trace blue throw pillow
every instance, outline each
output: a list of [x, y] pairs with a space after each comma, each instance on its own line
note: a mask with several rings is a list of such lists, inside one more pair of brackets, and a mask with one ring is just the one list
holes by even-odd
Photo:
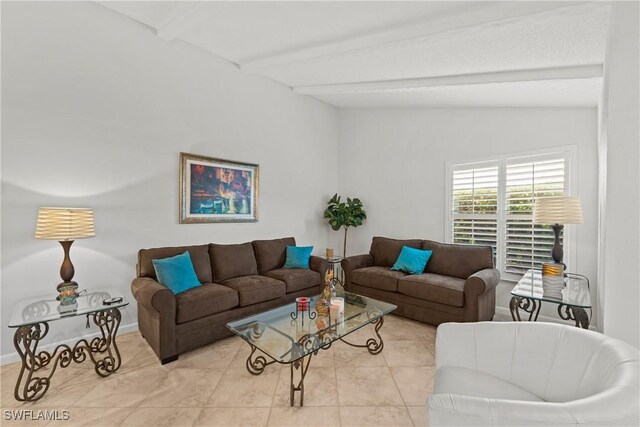
[[314, 246], [297, 247], [299, 246], [287, 246], [286, 253], [286, 260], [285, 264], [283, 268], [300, 269], [309, 269], [309, 260]]
[[391, 269], [397, 271], [402, 271], [411, 274], [422, 274], [432, 254], [432, 250], [423, 250], [412, 248], [407, 246], [403, 246], [400, 255]]
[[184, 253], [173, 257], [161, 259], [153, 259], [152, 261], [156, 274], [159, 283], [170, 289], [174, 295], [176, 295], [196, 287], [201, 286], [194, 269], [189, 252]]

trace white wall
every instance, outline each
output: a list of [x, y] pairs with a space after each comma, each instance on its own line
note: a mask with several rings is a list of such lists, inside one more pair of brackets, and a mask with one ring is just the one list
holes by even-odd
[[639, 165], [640, 146], [639, 58], [640, 20], [639, 11], [640, 7], [637, 2], [616, 2], [612, 22], [612, 28], [605, 67], [605, 80], [603, 98], [603, 118], [605, 122], [607, 153], [604, 260], [605, 264], [604, 293], [604, 332], [640, 347], [640, 316], [638, 308], [640, 301], [640, 205], [639, 184], [640, 180]]
[[[2, 218], [1, 355], [14, 352], [8, 321], [15, 301], [43, 295], [54, 296], [63, 252], [58, 242], [34, 240], [37, 209], [41, 206], [89, 206], [95, 210], [96, 238], [74, 242], [71, 253], [79, 285], [90, 289], [113, 288], [130, 298], [129, 283], [134, 276], [137, 250], [146, 247], [214, 242], [229, 243], [292, 235], [302, 244], [314, 244], [319, 254], [334, 237], [321, 218], [326, 201], [337, 189], [337, 110], [311, 98], [294, 95], [288, 88], [263, 78], [241, 74], [232, 64], [182, 42], [165, 42], [144, 26], [93, 3], [60, 2], [2, 3]], [[178, 225], [178, 168], [180, 151], [261, 164], [259, 223]], [[85, 334], [83, 318], [53, 323], [48, 343]], [[135, 301], [125, 311], [123, 325], [137, 321]]]
[[[593, 108], [436, 108], [430, 109], [361, 109], [340, 111], [340, 190], [342, 194], [361, 197], [369, 217], [364, 225], [351, 231], [350, 254], [368, 253], [372, 236], [377, 235], [401, 238], [425, 238], [445, 241], [445, 183], [447, 162], [467, 162], [499, 155], [572, 145], [577, 146], [577, 195], [581, 196], [585, 223], [575, 227], [578, 249], [576, 271], [589, 277], [595, 294], [597, 247], [597, 110]], [[514, 283], [502, 283], [498, 289], [497, 306], [508, 307], [509, 293]], [[542, 314], [557, 317], [552, 307], [546, 307]]]

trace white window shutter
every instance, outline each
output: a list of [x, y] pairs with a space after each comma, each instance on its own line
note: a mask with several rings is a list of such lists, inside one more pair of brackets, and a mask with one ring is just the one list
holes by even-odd
[[553, 245], [554, 237], [553, 232], [550, 226], [532, 224], [533, 206], [535, 198], [540, 197], [558, 196], [565, 194], [565, 160], [563, 155], [554, 156], [532, 157], [517, 159], [509, 159], [506, 164], [505, 205], [505, 248], [503, 256], [505, 273], [523, 274], [529, 268], [541, 268], [542, 264], [551, 261], [551, 249]]
[[452, 174], [451, 191], [452, 213], [451, 242], [456, 243], [486, 245], [492, 246], [495, 252], [497, 241], [498, 211], [498, 165], [494, 163], [481, 165], [454, 167]]

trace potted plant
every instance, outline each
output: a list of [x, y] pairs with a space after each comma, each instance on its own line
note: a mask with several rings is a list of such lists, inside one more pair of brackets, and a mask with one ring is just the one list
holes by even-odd
[[364, 219], [366, 219], [366, 213], [359, 198], [347, 198], [347, 202], [341, 202], [341, 197], [336, 194], [328, 201], [328, 206], [324, 212], [324, 217], [335, 232], [344, 227], [344, 236], [343, 257], [347, 255], [347, 233], [349, 227], [356, 227], [362, 225]]

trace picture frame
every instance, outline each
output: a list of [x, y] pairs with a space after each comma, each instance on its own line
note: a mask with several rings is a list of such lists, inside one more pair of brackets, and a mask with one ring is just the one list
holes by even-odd
[[254, 222], [258, 221], [259, 164], [234, 161], [181, 152], [180, 156], [179, 185], [179, 220], [180, 224], [203, 223], [221, 223]]

